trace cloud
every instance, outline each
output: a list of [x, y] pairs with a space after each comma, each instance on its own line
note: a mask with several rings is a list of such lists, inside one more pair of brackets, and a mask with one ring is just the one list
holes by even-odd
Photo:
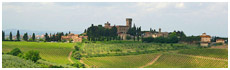
[[177, 8], [185, 8], [184, 3], [178, 3], [174, 6]]
[[[137, 2], [128, 3], [130, 2], [120, 3], [88, 3], [76, 2], [78, 3], [72, 2], [71, 3], [65, 2], [57, 2], [59, 3], [53, 2], [41, 2], [29, 3], [17, 2], [11, 3], [3, 2], [3, 29], [16, 29], [14, 28], [20, 29], [31, 30], [29, 29], [36, 30], [40, 30], [63, 31], [82, 31], [86, 28], [92, 24], [103, 24], [107, 21], [111, 22], [112, 25], [116, 24], [117, 25], [125, 25], [125, 17], [129, 17], [133, 18], [133, 22], [138, 26], [142, 26], [142, 30], [149, 30], [150, 27], [155, 29], [162, 28], [163, 31], [184, 30], [188, 35], [197, 34], [201, 33], [205, 31], [209, 32], [213, 34], [223, 34], [227, 37], [227, 25], [228, 3], [209, 3], [201, 2], [203, 3], [187, 2], [182, 2], [178, 3], [174, 2], [162, 2], [158, 3], [154, 2], [150, 3], [144, 2]], [[215, 27], [216, 28], [221, 31], [216, 31]], [[211, 25], [208, 27], [204, 25]], [[221, 32], [222, 33], [216, 33], [214, 32]], [[203, 29], [204, 26], [207, 29]], [[194, 29], [193, 27], [198, 27]]]

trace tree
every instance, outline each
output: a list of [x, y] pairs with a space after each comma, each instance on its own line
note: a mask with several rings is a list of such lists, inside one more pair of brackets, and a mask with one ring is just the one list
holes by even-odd
[[45, 36], [45, 42], [49, 42], [50, 40], [49, 35], [48, 37], [48, 33], [46, 33]]
[[131, 28], [129, 28], [127, 34], [131, 34], [129, 35], [134, 36], [133, 40], [135, 41], [135, 38], [137, 34], [137, 29], [134, 23], [134, 26]]
[[85, 29], [84, 32], [85, 33], [88, 31]]
[[141, 32], [141, 27], [137, 28], [137, 39], [139, 42], [140, 37], [142, 33]]
[[33, 41], [35, 41], [35, 33], [33, 33], [32, 38]]
[[81, 55], [79, 51], [75, 51], [73, 55], [72, 56], [76, 59], [80, 60], [82, 56]]
[[17, 36], [16, 34], [17, 40], [18, 41], [20, 41], [20, 34], [18, 29], [17, 31]]
[[2, 31], [2, 41], [5, 41], [5, 33], [6, 32]]
[[12, 38], [12, 32], [10, 32], [10, 41], [14, 40]]
[[28, 34], [26, 33], [24, 33], [23, 39], [24, 41], [28, 41]]
[[37, 62], [37, 60], [41, 59], [41, 58], [38, 51], [31, 50], [31, 51], [26, 52], [23, 57], [28, 60], [33, 60], [31, 61]]
[[168, 39], [169, 43], [177, 43], [179, 40], [177, 36], [177, 33], [175, 32], [171, 33], [169, 36], [169, 41]]
[[9, 52], [11, 53], [9, 54], [16, 56], [21, 53], [22, 53], [20, 49], [19, 48], [15, 48]]

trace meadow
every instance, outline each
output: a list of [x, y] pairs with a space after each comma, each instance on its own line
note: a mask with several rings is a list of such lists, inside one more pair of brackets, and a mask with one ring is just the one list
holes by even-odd
[[5, 68], [39, 68], [39, 65], [38, 65], [32, 61], [23, 59], [19, 57], [10, 55], [2, 55], [2, 67]]
[[69, 63], [67, 56], [68, 58], [69, 53], [73, 50], [73, 45], [74, 47], [73, 43], [59, 43], [43, 42], [17, 42], [3, 41], [2, 44], [2, 51], [3, 53], [7, 53], [11, 51], [11, 50], [15, 48], [19, 48], [22, 52], [26, 52], [30, 50], [36, 50], [40, 52], [40, 54], [41, 58], [46, 60], [47, 61], [59, 64], [69, 64], [70, 62]]

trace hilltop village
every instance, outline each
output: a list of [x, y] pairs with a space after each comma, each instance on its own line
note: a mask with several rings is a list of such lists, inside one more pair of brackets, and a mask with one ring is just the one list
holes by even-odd
[[[210, 35], [206, 35], [206, 33], [201, 34], [203, 35], [197, 36], [187, 36], [182, 32], [184, 31], [165, 32], [162, 32], [161, 28], [159, 28], [157, 32], [154, 28], [154, 31], [151, 27], [149, 31], [141, 31], [141, 27], [136, 27], [135, 24], [132, 24], [132, 18], [126, 18], [126, 25], [116, 25], [112, 26], [111, 23], [108, 22], [104, 23], [104, 26], [100, 25], [96, 26], [92, 24], [90, 28], [85, 29], [84, 33], [80, 34], [75, 34], [70, 32], [65, 34], [62, 32], [63, 33], [49, 34], [47, 33], [43, 35], [29, 35], [26, 33], [23, 35], [19, 35], [20, 36], [19, 38], [21, 39], [18, 39], [18, 35], [15, 36], [5, 36], [4, 35], [3, 40], [28, 40], [32, 41], [33, 39], [33, 38], [40, 41], [54, 42], [58, 41], [65, 42], [74, 42], [93, 41], [101, 41], [120, 40], [134, 40], [145, 42], [167, 43], [176, 43], [180, 42], [197, 44], [198, 43], [202, 46], [208, 46], [213, 44], [214, 43], [223, 43], [223, 44], [227, 42], [227, 38], [213, 37], [213, 39]], [[3, 34], [5, 34], [4, 32], [3, 30]]]

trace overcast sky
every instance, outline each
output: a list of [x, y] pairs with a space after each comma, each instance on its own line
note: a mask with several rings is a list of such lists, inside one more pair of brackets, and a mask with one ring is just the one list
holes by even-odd
[[136, 26], [141, 26], [143, 30], [148, 30], [151, 28], [158, 30], [160, 27], [164, 31], [171, 32], [177, 30], [184, 31], [186, 35], [199, 35], [205, 32], [212, 36], [217, 36], [228, 37], [228, 3], [215, 2], [205, 3], [193, 2], [178, 3], [174, 2], [152, 3], [121, 3], [117, 2], [113, 3], [101, 3], [97, 2], [93, 3], [76, 3], [74, 2], [70, 3], [66, 2], [52, 3], [51, 2], [47, 3], [43, 2], [39, 3], [32, 3], [28, 2], [24, 3], [9, 3], [3, 2], [3, 19], [2, 26], [3, 30], [12, 29], [26, 30], [45, 31], [78, 31], [82, 32], [92, 24], [98, 25], [99, 24], [105, 25], [103, 24], [108, 21], [113, 25], [125, 25], [126, 23], [125, 18], [132, 18]]

